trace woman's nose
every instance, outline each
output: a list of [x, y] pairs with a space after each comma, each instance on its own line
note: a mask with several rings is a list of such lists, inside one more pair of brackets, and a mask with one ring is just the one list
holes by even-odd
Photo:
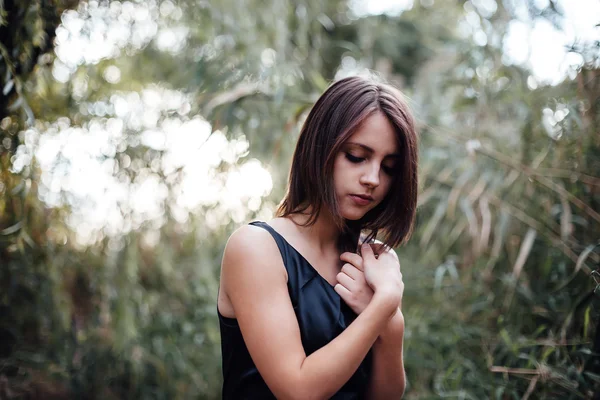
[[368, 167], [364, 172], [361, 177], [361, 183], [372, 187], [377, 187], [379, 184], [379, 176], [380, 170], [379, 166], [371, 166], [373, 167]]

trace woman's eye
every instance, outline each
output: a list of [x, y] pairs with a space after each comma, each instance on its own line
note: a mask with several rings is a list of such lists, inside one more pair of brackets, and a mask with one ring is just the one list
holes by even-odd
[[386, 165], [382, 166], [382, 170], [388, 175], [390, 176], [394, 175], [396, 169], [395, 167], [385, 166]]
[[353, 163], [359, 163], [365, 160], [364, 159], [364, 158], [353, 156], [353, 155], [349, 153], [345, 153], [348, 160]]

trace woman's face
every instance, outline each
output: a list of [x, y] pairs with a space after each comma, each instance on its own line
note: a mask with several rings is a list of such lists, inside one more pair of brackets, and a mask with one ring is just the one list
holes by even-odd
[[397, 141], [394, 128], [383, 113], [377, 112], [367, 118], [342, 146], [340, 151], [336, 156], [334, 164], [333, 177], [336, 196], [342, 217], [351, 220], [357, 220], [361, 218], [369, 211], [381, 203], [390, 189], [399, 158]]

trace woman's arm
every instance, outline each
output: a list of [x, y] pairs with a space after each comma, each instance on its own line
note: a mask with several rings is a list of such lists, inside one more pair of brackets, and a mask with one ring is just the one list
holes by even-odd
[[254, 362], [262, 377], [278, 399], [321, 399], [330, 398], [350, 379], [379, 335], [388, 324], [399, 304], [400, 299], [397, 286], [402, 281], [394, 278], [392, 270], [388, 268], [379, 268], [373, 272], [373, 278], [378, 282], [376, 291], [371, 302], [348, 328], [328, 344], [307, 357], [302, 346], [299, 328], [287, 288], [286, 273], [277, 247], [269, 233], [260, 228], [247, 225], [236, 231], [229, 240], [225, 250], [222, 266], [222, 277], [225, 281], [226, 293], [233, 306], [245, 343]]
[[[368, 394], [368, 399], [398, 399], [403, 396], [406, 381], [403, 360], [404, 318], [400, 306], [374, 344], [373, 349], [373, 369]], [[338, 283], [336, 290], [342, 298], [359, 316], [372, 299], [373, 292], [367, 283], [363, 271], [363, 258], [356, 253], [344, 253], [339, 257], [346, 262], [337, 277]], [[396, 262], [399, 270], [399, 261], [396, 254], [393, 250], [387, 250]]]
[[373, 367], [368, 396], [369, 400], [388, 399], [399, 399], [403, 397], [406, 381], [403, 359], [404, 318], [402, 313], [399, 309], [376, 341], [373, 347]]

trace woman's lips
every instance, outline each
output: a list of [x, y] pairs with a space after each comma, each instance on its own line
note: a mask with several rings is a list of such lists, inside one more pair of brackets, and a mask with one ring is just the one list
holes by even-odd
[[356, 204], [360, 206], [366, 206], [370, 204], [373, 200], [372, 198], [369, 198], [356, 195], [349, 195], [349, 196], [354, 202]]

